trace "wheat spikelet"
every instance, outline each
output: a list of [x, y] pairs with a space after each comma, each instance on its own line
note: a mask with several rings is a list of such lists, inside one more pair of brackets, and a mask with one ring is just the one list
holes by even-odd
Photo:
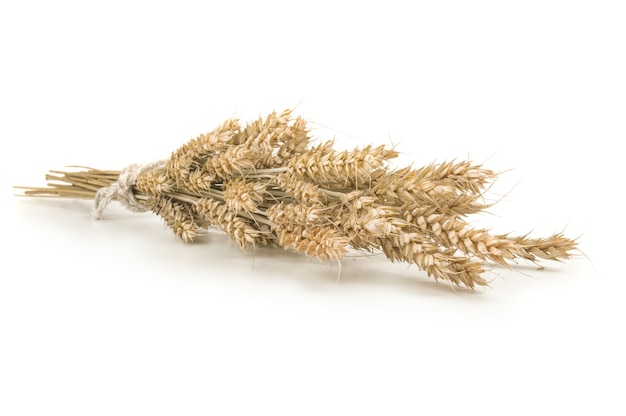
[[479, 165], [475, 165], [469, 161], [462, 161], [460, 162], [452, 161], [436, 164], [432, 164], [416, 170], [415, 174], [419, 177], [440, 183], [444, 182], [452, 185], [460, 191], [468, 191], [474, 193], [480, 193], [484, 188], [487, 183], [496, 177], [493, 171], [483, 168]]
[[139, 193], [149, 195], [162, 195], [162, 194], [174, 191], [175, 187], [175, 181], [167, 175], [164, 168], [156, 168], [148, 170], [138, 176], [136, 180], [135, 186]]
[[300, 201], [305, 204], [315, 205], [326, 199], [320, 190], [318, 185], [311, 183], [299, 178], [292, 172], [288, 171], [278, 175], [275, 181], [279, 188], [288, 194], [294, 199]]
[[185, 144], [173, 153], [167, 163], [166, 169], [168, 176], [174, 179], [177, 185], [183, 183], [192, 171], [198, 168], [206, 159], [222, 152], [229, 148], [229, 144], [232, 143], [235, 138], [240, 131], [240, 127], [237, 120], [228, 120], [210, 133], [203, 134]]
[[266, 239], [267, 232], [254, 224], [254, 223], [239, 216], [234, 212], [223, 202], [209, 198], [200, 198], [195, 205], [195, 210], [197, 217], [209, 227], [218, 228], [226, 233], [238, 244], [240, 248], [245, 249], [248, 245], [259, 246], [263, 246], [271, 244]]
[[349, 180], [358, 183], [371, 179], [371, 174], [382, 166], [387, 160], [397, 157], [398, 153], [383, 146], [376, 147], [368, 146], [350, 151], [336, 151], [332, 148], [333, 142], [328, 142], [312, 149], [290, 160], [289, 166], [294, 173], [310, 181], [319, 183], [334, 182], [338, 179], [342, 179], [344, 183]]
[[152, 211], [163, 218], [167, 226], [171, 228], [179, 238], [186, 242], [191, 242], [197, 236], [197, 228], [194, 222], [192, 212], [190, 207], [183, 203], [164, 196], [157, 196], [148, 200], [148, 205]]
[[346, 253], [351, 240], [334, 229], [321, 226], [307, 226], [296, 224], [279, 224], [272, 228], [278, 238], [278, 244], [286, 249], [292, 249], [297, 252], [315, 257], [322, 261], [335, 260], [340, 260]]
[[522, 258], [535, 262], [541, 259], [550, 260], [558, 260], [567, 259], [572, 256], [572, 252], [576, 249], [576, 245], [575, 241], [565, 237], [562, 233], [558, 233], [546, 238], [527, 238], [526, 236], [516, 237], [512, 239], [516, 244]]
[[263, 202], [266, 191], [266, 185], [261, 182], [246, 181], [243, 177], [231, 180], [226, 183], [223, 195], [227, 206], [236, 213], [241, 210], [251, 212], [256, 211], [257, 207]]
[[212, 182], [220, 180], [225, 180], [236, 174], [240, 174], [245, 170], [253, 168], [255, 158], [252, 150], [245, 145], [236, 145], [230, 147], [225, 151], [208, 159], [203, 166], [203, 170], [206, 174], [207, 178]]
[[273, 153], [272, 160], [268, 165], [275, 166], [282, 166], [292, 157], [302, 154], [306, 149], [306, 147], [309, 142], [309, 132], [304, 119], [298, 117], [288, 128], [285, 132], [282, 138], [282, 143], [278, 149]]

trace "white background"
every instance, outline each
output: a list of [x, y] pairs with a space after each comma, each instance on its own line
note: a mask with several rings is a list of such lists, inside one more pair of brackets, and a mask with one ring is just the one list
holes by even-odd
[[[2, 260], [0, 283], [0, 413], [4, 415], [271, 414], [567, 414], [624, 414], [625, 375], [623, 238], [623, 155], [618, 145], [626, 136], [626, 4], [622, 1], [544, 1], [226, 2], [219, 6], [186, 2], [54, 2], [4, 1], [0, 6], [0, 96]], [[45, 171], [78, 164], [107, 169], [164, 158], [184, 142], [233, 116], [245, 121], [288, 107], [311, 121], [315, 138], [336, 138], [339, 147], [392, 143], [403, 154], [397, 165], [469, 158], [502, 173], [491, 196], [502, 201], [474, 222], [497, 231], [548, 235], [559, 230], [579, 239], [582, 254], [569, 262], [490, 271], [491, 286], [473, 293], [434, 282], [414, 267], [390, 263], [382, 256], [345, 258], [338, 284], [336, 266], [278, 250], [243, 253], [219, 232], [188, 246], [176, 240], [154, 214], [131, 214], [113, 204], [99, 221], [91, 220], [89, 202], [32, 200], [14, 197], [13, 185], [43, 185]]]

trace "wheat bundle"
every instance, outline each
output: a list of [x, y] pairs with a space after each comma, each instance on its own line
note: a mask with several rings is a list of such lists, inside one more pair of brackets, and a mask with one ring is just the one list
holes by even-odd
[[482, 197], [487, 185], [497, 176], [494, 172], [467, 161], [434, 164], [421, 168], [390, 169], [388, 161], [399, 154], [391, 148], [367, 146], [349, 151], [336, 151], [332, 141], [312, 147], [307, 122], [288, 111], [275, 112], [244, 127], [236, 120], [228, 120], [210, 133], [200, 135], [173, 152], [169, 160], [143, 165], [131, 165], [120, 171], [86, 170], [75, 172], [51, 171], [47, 176], [48, 188], [26, 188], [25, 195], [96, 199], [94, 217], [98, 218], [111, 200], [117, 200], [134, 212], [151, 211], [159, 215], [178, 237], [190, 243], [199, 231], [213, 227], [224, 231], [242, 248], [261, 246], [278, 246], [324, 260], [340, 260], [350, 248], [370, 252], [382, 252], [392, 261], [412, 262], [432, 277], [470, 288], [488, 284], [482, 276], [487, 263], [510, 265], [520, 258], [530, 261], [568, 259], [576, 248], [576, 243], [559, 233], [545, 238], [491, 234], [488, 230], [471, 228], [466, 217], [488, 208]]

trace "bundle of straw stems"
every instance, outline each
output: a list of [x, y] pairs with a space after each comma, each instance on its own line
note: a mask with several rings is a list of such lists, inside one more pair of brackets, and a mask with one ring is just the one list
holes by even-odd
[[545, 238], [492, 234], [488, 230], [471, 228], [465, 218], [488, 207], [482, 194], [497, 174], [469, 161], [454, 161], [413, 168], [391, 169], [388, 162], [399, 154], [386, 146], [367, 146], [349, 151], [334, 150], [332, 141], [313, 147], [306, 121], [287, 110], [242, 126], [238, 120], [228, 120], [210, 133], [198, 136], [175, 151], [168, 160], [134, 168], [133, 176], [124, 171], [106, 171], [86, 168], [77, 172], [51, 171], [47, 176], [48, 188], [26, 188], [25, 195], [97, 199], [102, 197], [102, 190], [112, 190], [107, 199], [131, 200], [133, 210], [149, 210], [159, 215], [181, 240], [191, 242], [200, 231], [213, 227], [224, 231], [242, 248], [262, 246], [278, 246], [314, 257], [322, 261], [339, 260], [351, 249], [367, 252], [382, 252], [389, 260], [412, 263], [435, 279], [470, 288], [487, 285], [483, 275], [488, 264], [513, 265], [519, 258], [531, 261], [568, 259], [576, 248], [576, 242], [559, 233]]

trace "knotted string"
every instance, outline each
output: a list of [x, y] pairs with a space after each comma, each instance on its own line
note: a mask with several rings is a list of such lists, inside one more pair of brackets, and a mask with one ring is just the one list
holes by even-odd
[[133, 188], [139, 175], [147, 170], [151, 169], [164, 162], [161, 161], [143, 165], [135, 164], [129, 165], [122, 170], [116, 182], [107, 187], [100, 188], [96, 194], [93, 215], [95, 219], [100, 219], [102, 213], [113, 199], [117, 199], [122, 205], [131, 211], [140, 213], [150, 210], [140, 203], [136, 198], [133, 192]]

